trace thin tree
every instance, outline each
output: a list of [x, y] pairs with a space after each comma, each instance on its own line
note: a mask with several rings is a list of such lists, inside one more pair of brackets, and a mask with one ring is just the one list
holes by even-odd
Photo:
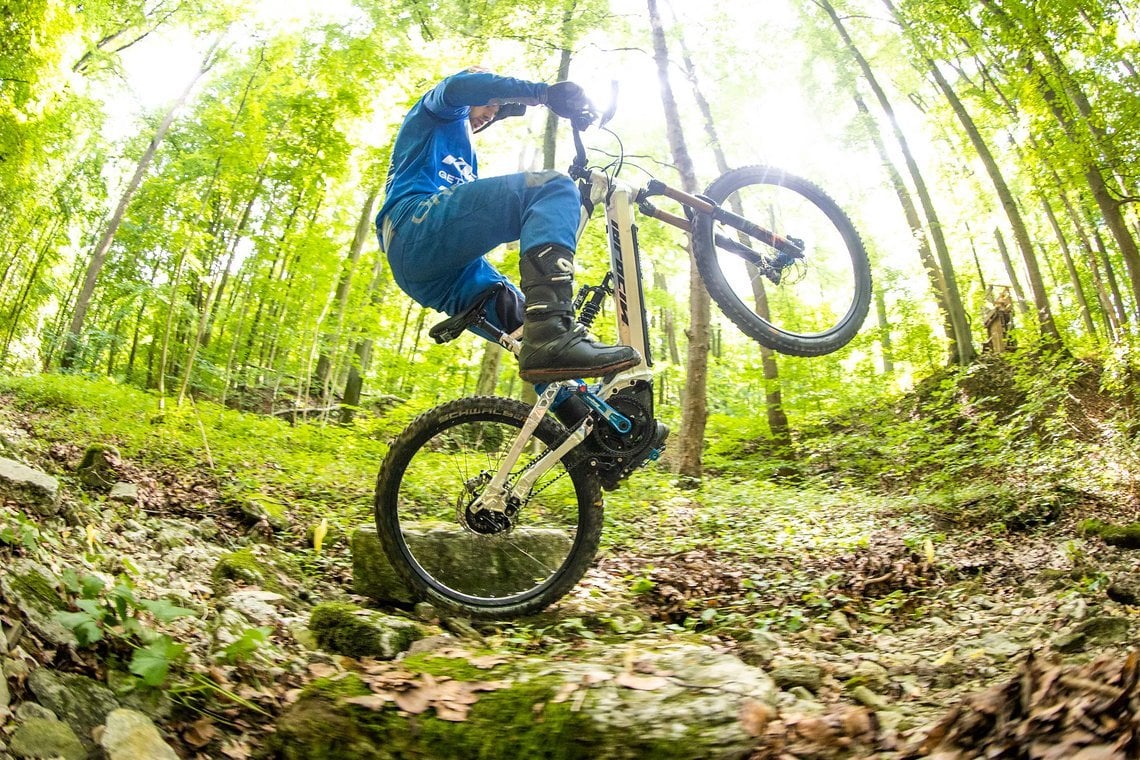
[[[685, 477], [695, 479], [701, 478], [704, 434], [708, 415], [707, 394], [710, 310], [710, 301], [693, 260], [690, 243], [690, 321], [686, 367], [686, 384], [682, 407], [682, 419], [678, 445], [678, 472]], [[675, 164], [680, 174], [683, 190], [692, 193], [699, 193], [698, 182], [681, 126], [679, 110], [670, 82], [668, 50], [656, 0], [647, 0], [655, 61], [658, 73], [668, 139]]]
[[946, 305], [956, 339], [957, 359], [959, 364], [966, 365], [974, 360], [976, 353], [943, 230], [925, 181], [897, 119], [893, 106], [866, 59], [855, 44], [835, 9], [829, 0], [815, 0], [816, 4], [824, 10], [839, 34], [847, 50], [858, 65], [864, 77], [889, 121], [909, 172], [925, 216], [945, 284]]
[[[782, 395], [775, 352], [765, 346], [760, 346], [762, 372], [764, 377], [766, 410], [769, 429], [777, 445], [786, 449], [791, 446], [790, 428], [788, 418], [783, 406]], [[714, 120], [711, 107], [700, 87], [696, 67], [685, 44], [683, 33], [679, 32], [678, 39], [682, 61], [694, 99], [702, 116], [705, 131], [714, 154], [718, 169], [722, 173], [729, 171], [729, 165]], [[750, 262], [746, 265], [750, 275], [756, 311], [764, 320], [770, 320], [769, 307], [762, 277], [758, 270]], [[738, 197], [734, 196], [730, 200], [734, 213], [744, 214]]]
[[124, 191], [93, 252], [82, 287], [77, 298], [61, 358], [61, 368], [68, 371], [74, 367], [79, 351], [79, 341], [93, 294], [112, 243], [130, 203], [178, 112], [187, 101], [198, 82], [213, 66], [217, 59], [215, 54], [220, 42], [220, 37], [209, 48], [196, 72], [179, 97], [168, 109], [138, 163], [132, 177]]
[[[1050, 308], [1044, 283], [1027, 227], [1005, 178], [973, 119], [953, 88], [940, 70], [936, 62], [920, 50], [920, 55], [935, 82], [951, 107], [986, 170], [1012, 229], [1014, 240], [1025, 264], [1043, 338], [1050, 342], [1059, 343], [1060, 337]], [[883, 0], [885, 5], [905, 32], [910, 33], [912, 29], [890, 0]], [[911, 35], [917, 49], [920, 42]]]

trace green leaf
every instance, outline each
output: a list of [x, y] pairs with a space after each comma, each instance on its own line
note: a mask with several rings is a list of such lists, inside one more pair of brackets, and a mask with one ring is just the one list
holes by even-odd
[[147, 610], [157, 619], [163, 622], [168, 622], [176, 619], [180, 617], [193, 617], [197, 616], [197, 611], [188, 608], [180, 607], [165, 599], [159, 600], [142, 600], [139, 605]]
[[60, 575], [61, 582], [65, 589], [74, 594], [80, 592], [80, 585], [78, 576], [73, 568], [65, 568]]
[[122, 580], [114, 587], [111, 593], [115, 608], [120, 621], [126, 621], [129, 616], [129, 608], [138, 606], [131, 587], [126, 581]]
[[222, 650], [221, 658], [226, 662], [235, 663], [244, 661], [266, 642], [272, 629], [267, 627], [247, 628], [241, 637], [232, 642]]
[[80, 645], [86, 646], [102, 639], [103, 633], [98, 620], [87, 612], [56, 612], [54, 618], [64, 626], [74, 633]]
[[635, 580], [630, 587], [631, 592], [638, 595], [646, 593], [652, 590], [656, 585], [656, 583], [647, 577], [643, 576]]
[[165, 681], [169, 673], [170, 666], [181, 656], [185, 649], [183, 645], [177, 644], [169, 637], [163, 636], [146, 647], [135, 650], [129, 666], [130, 671], [141, 678], [145, 684], [156, 687], [161, 686]]
[[87, 598], [76, 600], [76, 606], [93, 617], [99, 619], [103, 618], [109, 613], [99, 600]]
[[92, 598], [97, 596], [104, 590], [106, 585], [101, 577], [91, 574], [87, 574], [81, 579], [80, 586], [80, 593], [83, 597]]

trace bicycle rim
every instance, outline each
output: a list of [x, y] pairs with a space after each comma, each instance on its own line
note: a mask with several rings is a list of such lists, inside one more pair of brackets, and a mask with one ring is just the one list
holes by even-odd
[[[554, 464], [514, 506], [519, 511], [513, 516], [471, 508], [506, 456], [530, 408], [506, 399], [464, 399], [433, 410], [416, 421], [393, 445], [381, 473], [377, 501], [377, 523], [389, 558], [403, 577], [428, 600], [481, 617], [512, 616], [541, 609], [566, 593], [581, 576], [596, 550], [601, 518], [601, 500], [595, 479], [585, 469], [573, 469], [574, 456]], [[559, 425], [545, 419], [536, 432], [537, 441], [522, 454], [510, 477], [513, 484], [547, 447], [566, 435]]]
[[783, 266], [759, 267], [725, 240], [745, 246], [771, 261], [779, 251], [726, 222], [705, 219], [697, 228], [698, 263], [713, 300], [746, 334], [772, 349], [793, 355], [812, 356], [837, 350], [852, 339], [865, 319], [870, 299], [870, 272], [863, 245], [847, 216], [823, 191], [809, 182], [768, 167], [749, 167], [726, 174], [711, 185], [708, 193], [721, 207], [785, 238], [799, 240], [803, 250]]

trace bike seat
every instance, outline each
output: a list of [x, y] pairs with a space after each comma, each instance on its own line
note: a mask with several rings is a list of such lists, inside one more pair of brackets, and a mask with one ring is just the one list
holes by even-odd
[[463, 312], [439, 322], [430, 329], [429, 334], [437, 343], [442, 344], [454, 340], [470, 327], [479, 323], [485, 319], [484, 312], [486, 305], [498, 295], [499, 291], [505, 287], [504, 283], [498, 282], [479, 295], [473, 305]]

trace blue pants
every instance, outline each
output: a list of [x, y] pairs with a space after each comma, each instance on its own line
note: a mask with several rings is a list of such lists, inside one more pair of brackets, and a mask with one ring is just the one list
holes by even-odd
[[[540, 245], [555, 244], [575, 250], [580, 204], [577, 188], [567, 175], [552, 171], [522, 173], [477, 180], [417, 200], [411, 199], [396, 210], [404, 217], [394, 229], [386, 249], [395, 282], [418, 303], [452, 315], [468, 309], [484, 291], [497, 282], [506, 282], [515, 295], [519, 291], [483, 257], [499, 244], [519, 240], [522, 253]], [[487, 321], [508, 332], [518, 325], [505, 325], [493, 302], [487, 308]], [[383, 243], [384, 231], [378, 228]]]

